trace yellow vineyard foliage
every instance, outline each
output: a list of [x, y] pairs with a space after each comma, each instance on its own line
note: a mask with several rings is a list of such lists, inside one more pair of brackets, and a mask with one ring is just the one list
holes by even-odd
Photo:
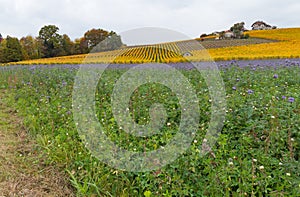
[[25, 61], [14, 63], [15, 64], [70, 64], [93, 63], [138, 63], [161, 62], [169, 63], [174, 62], [197, 61], [214, 59], [215, 60], [247, 59], [278, 58], [300, 58], [300, 28], [288, 28], [286, 29], [264, 30], [246, 32], [253, 38], [261, 38], [265, 39], [276, 40], [276, 42], [259, 44], [249, 44], [241, 46], [237, 46], [218, 48], [213, 48], [206, 50], [201, 46], [201, 42], [195, 40], [174, 42], [151, 45], [124, 48], [117, 50], [105, 52], [93, 53], [86, 55], [77, 55], [61, 57], [32, 60]]
[[250, 37], [254, 37], [275, 40], [279, 41], [276, 42], [265, 44], [245, 45], [247, 46], [229, 47], [220, 49], [209, 49], [209, 53], [216, 59], [224, 60], [235, 59], [251, 59], [274, 58], [300, 58], [300, 28], [289, 28], [287, 29], [264, 30], [250, 31], [248, 32]]
[[249, 33], [250, 37], [254, 37], [261, 38], [277, 40], [282, 41], [300, 41], [300, 28], [286, 28], [284, 29], [263, 30], [259, 30], [246, 32]]

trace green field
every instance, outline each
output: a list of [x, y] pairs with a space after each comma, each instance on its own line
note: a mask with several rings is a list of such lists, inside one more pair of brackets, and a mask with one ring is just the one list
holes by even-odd
[[[204, 136], [207, 131], [211, 112], [211, 100], [208, 88], [203, 77], [194, 69], [178, 69], [190, 82], [199, 100], [200, 116], [199, 127], [187, 151], [179, 156], [176, 160], [161, 168], [154, 171], [144, 172], [130, 172], [112, 168], [92, 156], [90, 151], [86, 149], [76, 127], [72, 114], [72, 94], [74, 82], [78, 67], [69, 65], [53, 66], [17, 66], [1, 68], [0, 83], [2, 89], [6, 89], [10, 104], [14, 106], [20, 116], [24, 118], [24, 125], [32, 137], [36, 139], [40, 155], [46, 156], [45, 164], [58, 166], [68, 173], [71, 182], [78, 196], [216, 196], [297, 196], [300, 192], [300, 167], [299, 163], [300, 143], [299, 129], [300, 109], [299, 94], [300, 86], [299, 75], [300, 71], [299, 66], [289, 63], [276, 66], [259, 66], [242, 68], [236, 65], [228, 63], [220, 72], [225, 84], [227, 105], [225, 121], [219, 137], [209, 154], [201, 157], [200, 150]], [[130, 113], [136, 123], [145, 124], [150, 121], [149, 108], [153, 103], [162, 103], [166, 110], [168, 117], [166, 122], [162, 126], [161, 133], [148, 137], [137, 137], [129, 135], [121, 129], [112, 115], [111, 97], [115, 83], [125, 72], [127, 68], [122, 69], [110, 68], [105, 70], [101, 79], [98, 84], [95, 96], [96, 114], [109, 138], [120, 146], [129, 150], [143, 152], [155, 150], [169, 143], [176, 133], [180, 124], [181, 105], [179, 100], [174, 93], [168, 87], [153, 83], [142, 85], [131, 95], [129, 106]]]

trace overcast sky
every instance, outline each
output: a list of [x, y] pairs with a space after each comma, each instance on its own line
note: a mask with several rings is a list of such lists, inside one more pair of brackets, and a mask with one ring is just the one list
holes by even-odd
[[199, 37], [203, 33], [208, 33], [227, 29], [236, 22], [244, 21], [249, 29], [251, 24], [258, 20], [263, 20], [271, 25], [275, 25], [279, 27], [300, 27], [300, 0], [197, 0], [0, 0], [0, 33], [5, 37], [8, 35], [18, 37], [29, 35], [36, 36], [41, 27], [48, 24], [52, 24], [57, 25], [60, 29], [60, 34], [67, 34], [73, 39], [82, 37], [85, 32], [92, 28], [102, 28], [106, 30], [113, 30], [120, 34], [121, 33], [133, 29], [145, 27], [152, 27], [167, 28], [184, 34], [191, 38]]

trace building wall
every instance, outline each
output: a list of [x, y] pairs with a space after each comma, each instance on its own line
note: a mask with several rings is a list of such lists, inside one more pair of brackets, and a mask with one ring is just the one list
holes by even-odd
[[255, 24], [252, 29], [255, 30], [265, 30], [272, 29], [272, 27], [268, 27], [264, 25], [257, 25]]

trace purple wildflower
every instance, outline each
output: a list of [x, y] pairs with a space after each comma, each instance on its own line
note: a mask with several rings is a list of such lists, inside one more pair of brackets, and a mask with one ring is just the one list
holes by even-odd
[[278, 78], [278, 74], [274, 74], [273, 78], [277, 79]]
[[232, 90], [236, 90], [237, 89], [234, 85], [232, 88]]
[[249, 94], [253, 94], [254, 92], [254, 91], [249, 89], [247, 92]]
[[296, 100], [292, 97], [289, 97], [288, 100], [288, 102], [292, 103]]
[[286, 96], [282, 96], [282, 99], [286, 99]]

